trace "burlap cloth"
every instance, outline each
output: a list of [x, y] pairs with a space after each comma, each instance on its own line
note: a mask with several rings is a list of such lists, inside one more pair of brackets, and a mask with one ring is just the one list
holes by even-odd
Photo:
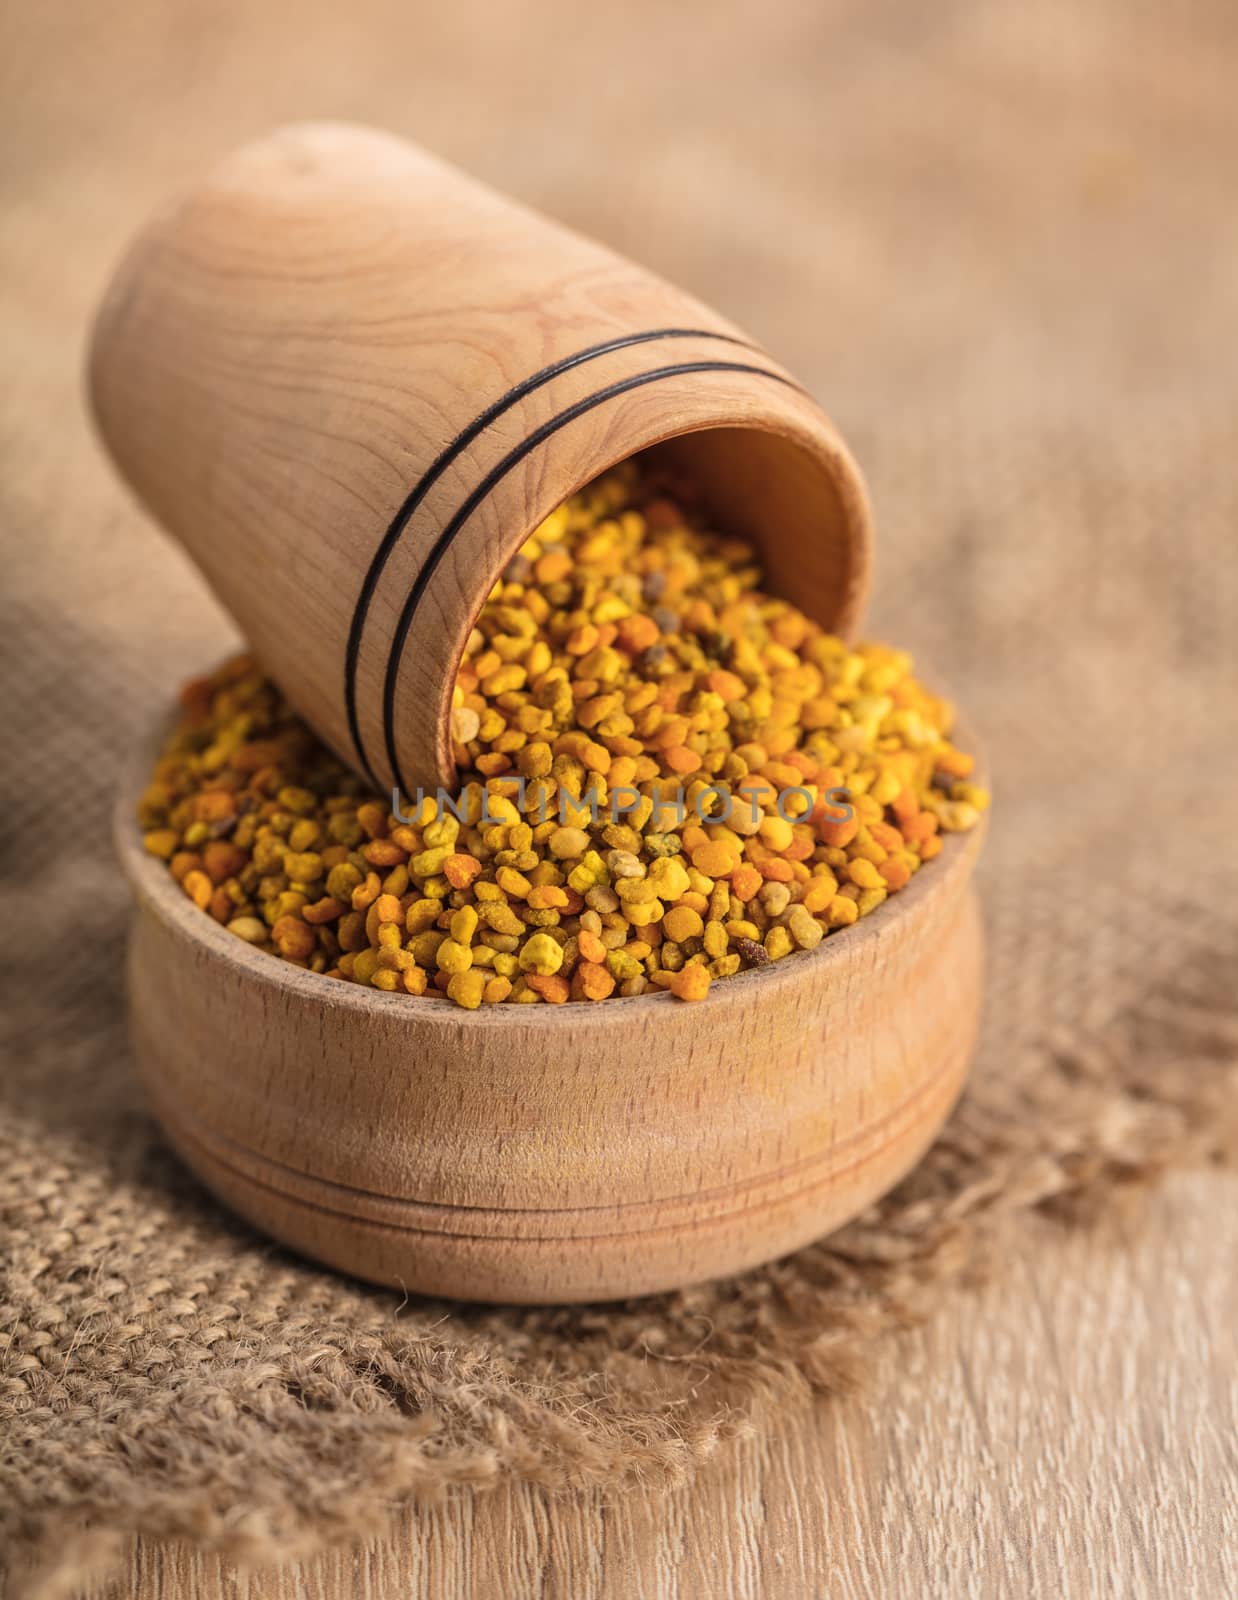
[[[123, 27], [107, 8], [27, 7], [3, 41], [6, 166], [3, 457], [2, 1108], [0, 1112], [0, 1531], [10, 1548], [44, 1543], [53, 1576], [66, 1582], [135, 1529], [275, 1556], [372, 1526], [393, 1500], [516, 1474], [551, 1486], [679, 1479], [784, 1396], [852, 1384], [876, 1337], [929, 1310], [995, 1236], [1013, 1250], [1030, 1207], [1076, 1216], [1131, 1180], [1232, 1149], [1236, 1083], [1238, 573], [1233, 376], [1238, 279], [1233, 5], [1100, 5], [627, 6], [622, 23], [582, 34], [576, 6], [475, 8], [190, 6], [185, 0]], [[274, 121], [311, 112], [382, 121], [601, 234], [714, 299], [792, 364], [833, 409], [869, 472], [879, 514], [880, 560], [871, 624], [961, 690], [991, 752], [1000, 797], [980, 878], [991, 944], [987, 1026], [971, 1092], [919, 1172], [846, 1233], [740, 1280], [643, 1302], [567, 1311], [480, 1310], [400, 1300], [292, 1259], [222, 1213], [176, 1164], [151, 1122], [128, 1061], [120, 979], [127, 896], [108, 850], [108, 812], [117, 763], [176, 682], [226, 649], [228, 630], [186, 563], [136, 513], [96, 455], [79, 399], [80, 347], [88, 309], [121, 240], [153, 200], [224, 146]]]

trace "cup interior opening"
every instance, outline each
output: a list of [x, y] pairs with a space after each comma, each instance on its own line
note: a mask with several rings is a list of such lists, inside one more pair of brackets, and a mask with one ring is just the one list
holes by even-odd
[[[711, 526], [718, 532], [746, 539], [757, 550], [762, 569], [762, 588], [790, 601], [826, 629], [850, 641], [861, 618], [867, 594], [871, 561], [870, 515], [862, 478], [842, 444], [829, 445], [814, 437], [777, 432], [760, 420], [698, 427], [592, 461], [588, 475], [565, 473], [511, 541], [510, 555], [557, 504], [621, 462], [629, 459], [665, 469], [692, 486]], [[440, 686], [438, 768], [452, 785], [459, 780], [448, 733], [451, 698], [456, 672]], [[468, 630], [460, 635], [454, 659], [458, 667]]]
[[763, 587], [795, 604], [828, 630], [849, 638], [860, 621], [867, 587], [870, 558], [867, 502], [858, 472], [844, 455], [829, 456], [794, 439], [758, 427], [720, 426], [672, 437], [639, 453], [654, 466], [663, 464], [693, 483], [713, 525], [722, 532], [744, 538], [758, 549], [764, 571]]

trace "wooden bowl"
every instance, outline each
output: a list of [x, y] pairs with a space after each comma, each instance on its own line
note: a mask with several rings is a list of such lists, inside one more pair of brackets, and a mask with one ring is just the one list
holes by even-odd
[[195, 908], [159, 861], [144, 853], [134, 815], [152, 765], [153, 741], [143, 748], [117, 804], [116, 844], [137, 900], [129, 962], [131, 1025], [137, 1060], [158, 1117], [181, 1156], [226, 1204], [283, 1242], [334, 1267], [412, 1292], [486, 1301], [553, 1303], [639, 1295], [737, 1272], [791, 1251], [847, 1221], [891, 1187], [924, 1153], [960, 1092], [977, 1033], [983, 937], [970, 880], [981, 831], [947, 837], [942, 854], [867, 918], [808, 952], [719, 983], [698, 1005], [661, 995], [555, 1006], [502, 1006], [467, 1012], [443, 1000], [392, 995], [312, 974], [246, 945]]

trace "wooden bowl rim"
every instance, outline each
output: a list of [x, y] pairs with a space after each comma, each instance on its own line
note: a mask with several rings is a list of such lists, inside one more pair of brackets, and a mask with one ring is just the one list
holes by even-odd
[[[635, 1009], [685, 1004], [668, 992], [538, 1007], [493, 1005], [471, 1010], [437, 999], [389, 993], [311, 972], [246, 943], [193, 904], [168, 872], [166, 863], [144, 851], [136, 818], [138, 801], [147, 786], [156, 754], [176, 714], [161, 713], [137, 746], [122, 775], [113, 815], [113, 842], [121, 867], [140, 905], [250, 979], [327, 1008], [405, 1016], [411, 1025], [437, 1021], [458, 1029], [526, 1027], [532, 1022], [545, 1029], [576, 1027], [586, 1006], [592, 1023], [615, 1027], [633, 1026], [639, 1019]], [[799, 952], [764, 969], [750, 969], [718, 982], [702, 1004], [717, 1004], [724, 996], [747, 995], [757, 983], [766, 987], [765, 1004], [776, 1004], [788, 989], [800, 990], [811, 981], [820, 981], [829, 967], [851, 962], [873, 944], [892, 935], [899, 921], [915, 915], [924, 903], [970, 875], [986, 832], [987, 815], [968, 833], [945, 835], [941, 854], [914, 875], [911, 882], [854, 925], [827, 936], [814, 951]], [[978, 781], [987, 780], [983, 753], [968, 725], [956, 715], [954, 730], [975, 758]]]

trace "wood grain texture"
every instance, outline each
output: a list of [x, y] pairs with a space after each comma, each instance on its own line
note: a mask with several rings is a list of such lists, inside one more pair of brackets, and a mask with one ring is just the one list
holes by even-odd
[[896, 1340], [884, 1352], [877, 1384], [861, 1398], [793, 1412], [687, 1489], [664, 1495], [555, 1499], [525, 1486], [411, 1511], [398, 1519], [389, 1538], [275, 1571], [251, 1572], [168, 1545], [135, 1546], [126, 1577], [90, 1600], [489, 1600], [902, 1600], [1063, 1600], [1160, 1600], [1170, 1595], [1219, 1600], [1238, 1591], [1238, 1363], [1233, 1330], [1238, 1324], [1238, 1218], [1231, 1178], [1205, 1174], [1175, 1180], [1127, 1221], [1073, 1235], [1039, 1223], [990, 1288], [953, 1297], [930, 1327]]
[[616, 255], [497, 195], [402, 140], [360, 128], [329, 124], [290, 127], [239, 150], [178, 202], [157, 212], [116, 272], [95, 323], [90, 375], [95, 416], [116, 463], [151, 511], [189, 550], [293, 704], [335, 749], [383, 789], [452, 783], [448, 714], [456, 669], [475, 616], [506, 563], [540, 520], [597, 473], [647, 447], [668, 446], [699, 483], [720, 524], [762, 545], [769, 584], [827, 626], [848, 633], [858, 618], [868, 583], [870, 528], [864, 484], [832, 424], [787, 373], [715, 312]]
[[147, 740], [116, 806], [116, 845], [138, 902], [129, 965], [132, 1043], [155, 1110], [184, 1159], [235, 1209], [278, 1239], [353, 1274], [416, 1292], [466, 1299], [542, 1303], [620, 1298], [721, 1277], [785, 1254], [841, 1225], [893, 1186], [925, 1151], [959, 1095], [975, 1044], [981, 999], [982, 937], [971, 877], [984, 829], [951, 837], [940, 855], [871, 915], [810, 951], [718, 984], [704, 1003], [690, 1006], [666, 994], [603, 1003], [462, 1010], [442, 1000], [387, 994], [325, 979], [253, 949], [202, 914], [142, 846], [135, 811], [151, 760]]

